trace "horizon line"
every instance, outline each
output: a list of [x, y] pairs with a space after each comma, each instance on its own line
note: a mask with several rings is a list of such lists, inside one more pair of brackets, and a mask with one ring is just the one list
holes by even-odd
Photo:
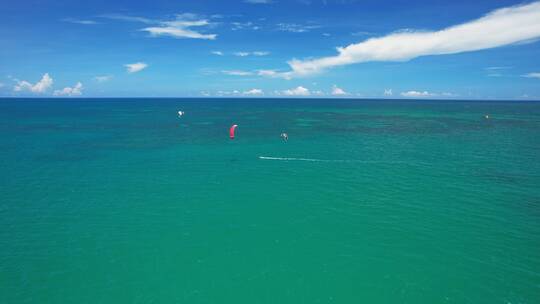
[[540, 102], [540, 99], [519, 99], [497, 98], [474, 98], [470, 99], [462, 98], [392, 98], [370, 97], [325, 97], [305, 96], [301, 97], [297, 96], [283, 97], [259, 97], [237, 96], [189, 96], [167, 97], [145, 96], [112, 97], [62, 97], [53, 96], [49, 97], [43, 96], [34, 96], [28, 97], [16, 96], [0, 96], [0, 99], [33, 99], [37, 100], [42, 99], [67, 100], [101, 99], [183, 99], [223, 99], [230, 100], [234, 99], [285, 100], [332, 100], [336, 101], [343, 100], [360, 100], [358, 101], [367, 100], [392, 101], [455, 101], [459, 102], [464, 101], [490, 101], [529, 102]]

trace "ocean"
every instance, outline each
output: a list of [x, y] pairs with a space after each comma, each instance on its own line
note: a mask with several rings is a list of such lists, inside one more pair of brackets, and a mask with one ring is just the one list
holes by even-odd
[[[0, 303], [415, 303], [540, 303], [540, 102], [498, 101], [275, 99], [0, 99]], [[229, 126], [237, 124], [235, 140], [229, 139]], [[279, 136], [286, 131], [288, 142]]]

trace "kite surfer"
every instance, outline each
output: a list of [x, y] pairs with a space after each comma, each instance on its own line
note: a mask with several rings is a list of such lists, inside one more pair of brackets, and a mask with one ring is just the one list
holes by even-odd
[[231, 126], [229, 131], [230, 135], [230, 139], [234, 139], [235, 135], [235, 131], [238, 125], [235, 124]]

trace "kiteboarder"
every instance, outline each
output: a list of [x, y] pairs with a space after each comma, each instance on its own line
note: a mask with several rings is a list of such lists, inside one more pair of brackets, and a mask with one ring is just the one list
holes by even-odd
[[285, 141], [288, 141], [288, 134], [286, 133], [282, 133], [280, 134], [281, 138]]
[[178, 116], [181, 117], [185, 114], [184, 113], [183, 111], [178, 111]]
[[235, 135], [235, 131], [238, 125], [235, 124], [231, 126], [229, 131], [230, 135], [230, 139], [234, 139]]

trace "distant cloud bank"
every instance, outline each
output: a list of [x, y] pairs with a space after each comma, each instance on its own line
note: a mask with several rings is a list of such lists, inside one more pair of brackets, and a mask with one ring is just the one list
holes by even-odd
[[282, 93], [287, 96], [307, 96], [311, 95], [311, 94], [310, 90], [304, 87], [300, 86], [297, 87], [293, 89], [284, 90]]
[[418, 91], [412, 90], [410, 91], [402, 92], [400, 95], [404, 97], [411, 98], [427, 98], [431, 97], [436, 98], [434, 97], [440, 98], [444, 98], [457, 97], [458, 95], [451, 93], [446, 92], [440, 93], [436, 93], [425, 91]]
[[246, 95], [262, 95], [265, 93], [260, 89], [252, 89], [247, 91], [246, 92], [245, 90], [243, 94]]

